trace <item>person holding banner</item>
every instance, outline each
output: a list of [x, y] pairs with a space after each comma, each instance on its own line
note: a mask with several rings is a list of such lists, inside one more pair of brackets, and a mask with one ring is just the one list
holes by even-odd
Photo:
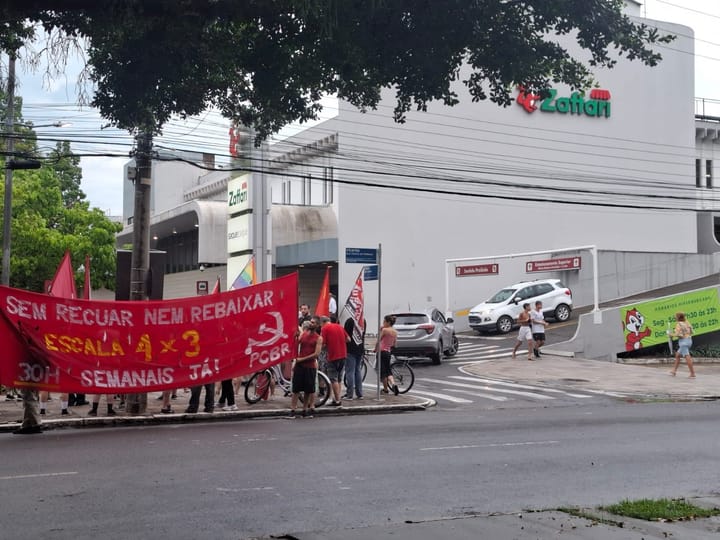
[[670, 373], [673, 376], [675, 376], [680, 363], [680, 357], [684, 356], [686, 362], [690, 373], [689, 378], [695, 378], [696, 376], [692, 358], [690, 354], [690, 348], [692, 345], [692, 337], [693, 329], [691, 324], [686, 319], [684, 312], [679, 312], [675, 314], [676, 324], [674, 329], [671, 334], [672, 337], [678, 338], [678, 349], [675, 354], [675, 359], [674, 366]]
[[[347, 343], [347, 354], [345, 366], [345, 382], [347, 389], [343, 399], [352, 400], [355, 393], [355, 398], [359, 400], [363, 399], [362, 379], [361, 366], [365, 348], [365, 319], [362, 320], [362, 328], [358, 329], [360, 332], [355, 332], [356, 327], [355, 322], [352, 318], [348, 318], [345, 322], [344, 329], [349, 339]], [[360, 338], [358, 343], [357, 336], [359, 333]]]

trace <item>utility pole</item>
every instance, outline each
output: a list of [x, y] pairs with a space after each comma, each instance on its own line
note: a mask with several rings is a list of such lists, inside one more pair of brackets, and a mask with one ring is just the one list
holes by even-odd
[[15, 66], [16, 58], [15, 51], [10, 51], [8, 65], [7, 96], [6, 117], [5, 121], [6, 143], [6, 147], [7, 153], [5, 161], [4, 201], [3, 224], [2, 284], [9, 287], [10, 281], [10, 261], [11, 239], [12, 197], [13, 169], [8, 166], [9, 161], [13, 159], [14, 147], [14, 100], [15, 78]]
[[[136, 136], [136, 174], [134, 184], [135, 190], [133, 224], [133, 245], [131, 259], [130, 288], [130, 301], [143, 301], [147, 299], [147, 281], [150, 264], [150, 203], [152, 179], [152, 133], [147, 130], [140, 130]], [[143, 414], [147, 408], [147, 393], [139, 394], [128, 394], [126, 401], [126, 411], [131, 414]]]
[[[5, 124], [7, 153], [5, 163], [5, 169], [3, 223], [2, 284], [9, 287], [10, 281], [11, 225], [12, 221], [12, 195], [13, 173], [15, 168], [11, 163], [13, 159], [14, 149], [14, 105], [16, 50], [11, 50], [9, 54], [8, 69], [6, 114]], [[35, 395], [33, 389], [29, 387], [23, 387], [22, 391], [23, 407], [23, 420], [21, 426], [14, 432], [18, 434], [32, 434], [41, 432], [40, 421], [37, 411]]]

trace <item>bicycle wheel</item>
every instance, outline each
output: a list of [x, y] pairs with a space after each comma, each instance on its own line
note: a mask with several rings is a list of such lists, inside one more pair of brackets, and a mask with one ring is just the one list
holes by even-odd
[[364, 356], [361, 361], [360, 369], [361, 373], [361, 378], [362, 382], [364, 382], [366, 378], [368, 369], [368, 361], [367, 361]]
[[270, 370], [264, 370], [254, 373], [246, 384], [244, 394], [245, 399], [248, 404], [254, 404], [266, 397], [270, 389], [270, 385], [272, 377]]
[[410, 390], [414, 383], [414, 372], [407, 362], [398, 361], [391, 364], [390, 369], [395, 383], [398, 387], [400, 394], [404, 394]]
[[328, 399], [332, 392], [331, 384], [330, 380], [326, 374], [322, 371], [318, 371], [317, 376], [316, 392], [315, 401], [315, 406], [320, 407], [326, 403]]

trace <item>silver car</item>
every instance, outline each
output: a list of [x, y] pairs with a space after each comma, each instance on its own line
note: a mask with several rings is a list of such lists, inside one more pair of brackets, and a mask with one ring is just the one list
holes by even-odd
[[450, 357], [457, 353], [459, 345], [456, 335], [452, 318], [447, 318], [437, 309], [433, 308], [425, 311], [394, 313], [396, 320], [394, 327], [398, 333], [396, 346], [393, 352], [396, 356], [409, 357], [427, 357], [431, 359], [433, 364], [440, 364], [443, 355]]

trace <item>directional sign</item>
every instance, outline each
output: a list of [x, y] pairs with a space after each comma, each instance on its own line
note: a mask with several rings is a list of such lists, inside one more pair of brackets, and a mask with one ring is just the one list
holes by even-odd
[[456, 277], [483, 275], [494, 275], [499, 273], [499, 266], [496, 262], [491, 264], [484, 264], [465, 266], [456, 266], [455, 271]]
[[377, 249], [369, 248], [346, 248], [346, 263], [373, 264], [377, 264]]
[[581, 257], [569, 257], [567, 258], [559, 258], [537, 261], [528, 261], [526, 264], [526, 273], [537, 272], [541, 272], [563, 270], [579, 270], [581, 267]]
[[363, 280], [368, 281], [378, 280], [378, 265], [372, 265], [370, 266], [365, 266], [363, 269]]

